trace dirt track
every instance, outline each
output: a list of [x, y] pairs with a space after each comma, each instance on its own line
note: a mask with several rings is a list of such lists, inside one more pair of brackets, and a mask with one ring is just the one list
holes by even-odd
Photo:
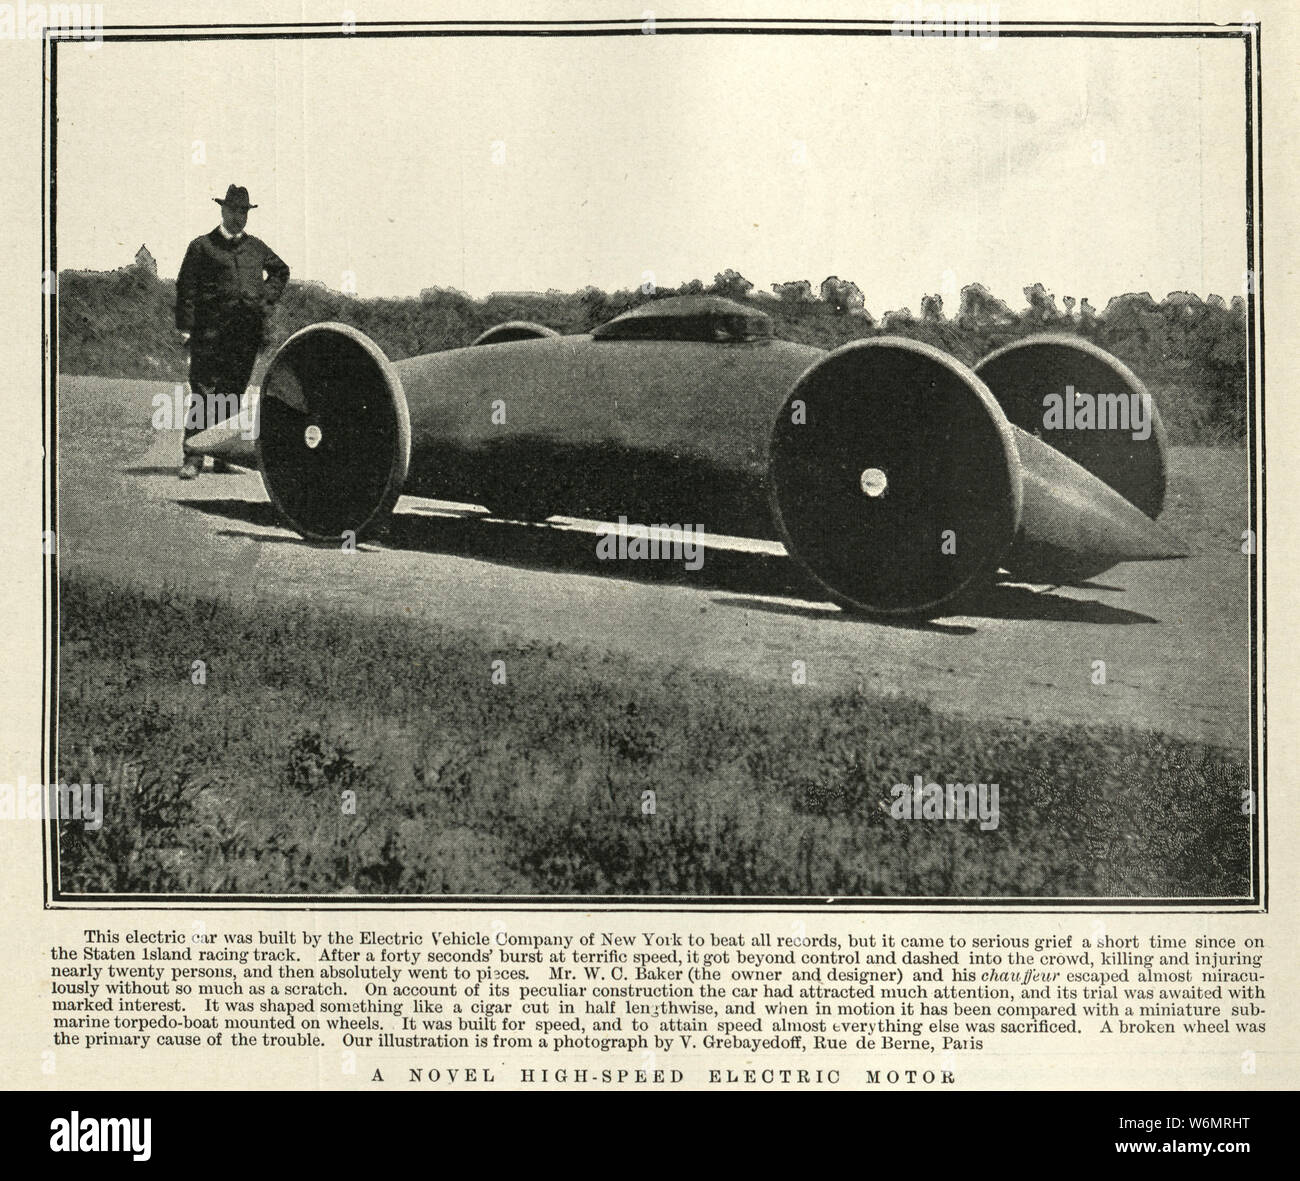
[[[533, 639], [626, 652], [649, 662], [705, 668], [789, 681], [792, 660], [804, 660], [810, 685], [905, 693], [946, 711], [1057, 723], [1115, 723], [1243, 748], [1248, 739], [1248, 564], [1239, 549], [1248, 514], [1245, 451], [1183, 448], [1174, 451], [1170, 503], [1163, 519], [1194, 552], [1188, 561], [1118, 566], [1085, 588], [1058, 590], [1009, 585], [993, 588], [969, 614], [914, 627], [880, 625], [847, 616], [809, 591], [777, 544], [718, 539], [694, 574], [671, 562], [601, 562], [592, 524], [528, 525], [494, 520], [473, 509], [402, 498], [393, 528], [383, 541], [352, 554], [308, 544], [278, 524], [255, 471], [178, 481], [179, 433], [151, 430], [151, 398], [172, 389], [169, 383], [72, 377], [60, 381], [60, 562], [65, 573], [94, 572], [126, 583], [216, 589], [238, 598], [305, 598], [321, 607], [422, 617], [506, 641]], [[1093, 684], [1093, 661], [1106, 661], [1106, 684]]]

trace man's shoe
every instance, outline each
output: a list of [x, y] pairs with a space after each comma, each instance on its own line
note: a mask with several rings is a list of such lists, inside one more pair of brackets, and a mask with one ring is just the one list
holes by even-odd
[[183, 480], [191, 480], [197, 478], [201, 472], [203, 460], [201, 456], [195, 455], [186, 456], [178, 474], [179, 478]]
[[231, 472], [231, 466], [227, 461], [214, 457], [213, 462], [212, 470], [214, 474], [227, 474]]

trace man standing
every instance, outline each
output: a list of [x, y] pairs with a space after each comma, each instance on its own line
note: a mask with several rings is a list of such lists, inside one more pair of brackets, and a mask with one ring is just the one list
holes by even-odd
[[186, 416], [183, 463], [178, 476], [193, 480], [202, 471], [203, 455], [188, 450], [190, 437], [215, 423], [206, 421], [207, 408], [231, 405], [237, 411], [263, 340], [266, 316], [284, 292], [290, 269], [263, 241], [244, 232], [251, 206], [247, 188], [231, 184], [224, 198], [213, 198], [222, 208], [222, 224], [189, 244], [178, 276], [175, 323], [190, 351], [189, 381], [190, 393]]

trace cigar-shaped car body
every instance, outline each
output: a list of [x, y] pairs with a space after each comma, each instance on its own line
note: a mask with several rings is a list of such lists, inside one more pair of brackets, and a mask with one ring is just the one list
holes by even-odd
[[[1027, 338], [993, 354], [976, 371], [927, 344], [891, 336], [857, 340], [831, 352], [774, 338], [771, 320], [758, 309], [714, 297], [679, 297], [652, 301], [584, 335], [561, 336], [542, 326], [511, 321], [468, 347], [391, 362], [365, 334], [343, 324], [309, 325], [281, 345], [262, 380], [255, 453], [268, 493], [285, 521], [306, 537], [331, 541], [381, 530], [401, 493], [481, 504], [499, 516], [539, 520], [551, 515], [699, 527], [706, 533], [778, 539], [831, 598], [848, 608], [882, 617], [937, 615], [1000, 568], [1028, 582], [1078, 581], [1120, 562], [1184, 556], [1185, 550], [1155, 519], [1164, 500], [1166, 436], [1142, 383], [1116, 359], [1073, 337]], [[1122, 396], [1143, 409], [1145, 436], [1129, 422], [1055, 430], [1045, 407], [1070, 392]]]

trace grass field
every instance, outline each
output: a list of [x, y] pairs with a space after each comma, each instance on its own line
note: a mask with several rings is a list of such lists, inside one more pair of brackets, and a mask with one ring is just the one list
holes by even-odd
[[[1248, 773], [1242, 753], [1119, 728], [992, 723], [944, 716], [904, 698], [783, 686], [539, 643], [501, 650], [447, 627], [312, 610], [308, 604], [255, 606], [165, 588], [147, 592], [79, 573], [61, 584], [60, 779], [105, 784], [103, 829], [61, 825], [61, 889], [66, 892], [660, 894], [855, 896], [1243, 896], [1249, 889], [1249, 820], [1240, 807]], [[889, 816], [890, 788], [919, 774], [927, 780], [999, 783], [1001, 824], [990, 832], [969, 821], [904, 821]], [[504, 662], [506, 684], [492, 683], [496, 660]], [[194, 661], [203, 661], [205, 684], [193, 684]]]

